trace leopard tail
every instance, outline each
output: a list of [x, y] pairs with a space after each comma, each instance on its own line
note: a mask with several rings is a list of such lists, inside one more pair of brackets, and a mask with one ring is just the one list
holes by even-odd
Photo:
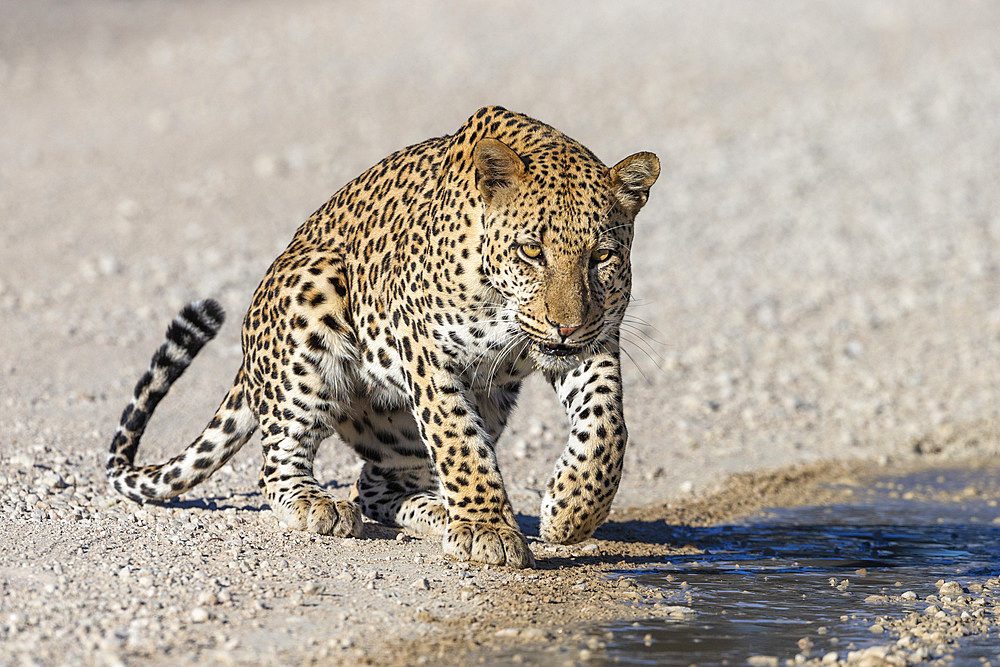
[[209, 299], [188, 304], [174, 319], [168, 327], [165, 340], [153, 356], [149, 367], [135, 387], [131, 401], [122, 413], [121, 420], [111, 444], [106, 466], [109, 483], [118, 492], [136, 502], [162, 501], [183, 493], [203, 481], [224, 464], [246, 443], [257, 427], [256, 415], [247, 402], [243, 387], [243, 370], [238, 373], [232, 387], [211, 421], [199, 436], [179, 454], [164, 463], [141, 466], [134, 465], [139, 442], [157, 405], [173, 384], [183, 373], [203, 346], [216, 335], [225, 318], [224, 311], [216, 301]]

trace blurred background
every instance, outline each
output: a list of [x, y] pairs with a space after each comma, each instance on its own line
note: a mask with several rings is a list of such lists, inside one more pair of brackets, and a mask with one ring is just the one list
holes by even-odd
[[[948, 460], [996, 454], [1000, 364], [1000, 313], [997, 251], [1000, 227], [1000, 4], [988, 2], [529, 2], [111, 1], [0, 0], [0, 453], [41, 446], [99, 461], [129, 394], [172, 315], [189, 299], [213, 296], [225, 304], [231, 320], [162, 409], [140, 458], [174, 452], [205, 424], [239, 364], [238, 325], [255, 285], [302, 221], [347, 181], [395, 149], [456, 130], [480, 105], [499, 104], [541, 119], [586, 144], [609, 165], [639, 149], [657, 152], [664, 171], [639, 219], [633, 256], [636, 301], [625, 343], [630, 448], [620, 503], [640, 504], [707, 489], [727, 473], [829, 458], [868, 458], [884, 464], [917, 456]], [[548, 388], [533, 382], [501, 447], [506, 476], [522, 509], [532, 511], [565, 436], [564, 419]], [[329, 475], [349, 484], [352, 460], [328, 446], [323, 463]], [[251, 445], [232, 469], [251, 487], [258, 454]]]

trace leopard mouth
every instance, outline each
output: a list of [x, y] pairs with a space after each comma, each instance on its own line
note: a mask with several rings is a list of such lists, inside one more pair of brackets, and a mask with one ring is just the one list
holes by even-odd
[[539, 342], [535, 341], [536, 348], [540, 353], [551, 356], [560, 357], [571, 356], [580, 352], [582, 348], [575, 346]]

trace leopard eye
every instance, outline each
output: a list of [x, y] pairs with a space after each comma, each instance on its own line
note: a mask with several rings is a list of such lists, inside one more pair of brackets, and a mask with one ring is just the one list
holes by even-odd
[[601, 263], [606, 261], [610, 258], [612, 254], [610, 250], [606, 249], [599, 249], [594, 250], [591, 255], [591, 260], [595, 263]]
[[529, 259], [536, 259], [541, 256], [542, 252], [540, 245], [533, 243], [526, 243], [519, 246], [519, 250], [523, 256]]

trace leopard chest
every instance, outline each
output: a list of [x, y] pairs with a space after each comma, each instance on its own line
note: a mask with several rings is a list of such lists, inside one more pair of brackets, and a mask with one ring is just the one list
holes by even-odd
[[[528, 355], [528, 342], [511, 314], [483, 311], [468, 315], [452, 314], [435, 316], [432, 331], [432, 346], [439, 352], [438, 356], [443, 367], [441, 371], [460, 376], [464, 384], [476, 393], [491, 393], [518, 382], [533, 370], [534, 366]], [[409, 391], [406, 378], [404, 356], [400, 349], [401, 335], [385, 331], [377, 336], [365, 339], [363, 331], [357, 374], [358, 389], [369, 395], [375, 402], [384, 406], [400, 407], [409, 403]], [[408, 341], [407, 346], [418, 347], [412, 341]]]
[[518, 382], [531, 372], [535, 366], [529, 357], [529, 341], [521, 331], [512, 312], [498, 309], [487, 309], [465, 316], [445, 317], [435, 330], [435, 335], [442, 349], [449, 359], [450, 366], [464, 378], [473, 391], [488, 393], [496, 388]]

